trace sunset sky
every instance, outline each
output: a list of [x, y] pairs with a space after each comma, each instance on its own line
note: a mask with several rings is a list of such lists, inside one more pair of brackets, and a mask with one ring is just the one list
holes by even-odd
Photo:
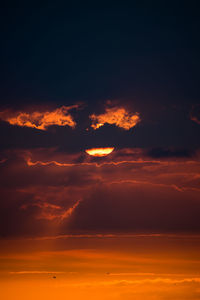
[[47, 1], [17, 3], [13, 1], [2, 5], [0, 12], [1, 50], [0, 118], [0, 287], [2, 300], [82, 299], [129, 300], [195, 300], [200, 299], [200, 95], [199, 89], [200, 49], [200, 17], [197, 1], [184, 2], [174, 1], [172, 5], [168, 1], [154, 2], [144, 1], [95, 3]]

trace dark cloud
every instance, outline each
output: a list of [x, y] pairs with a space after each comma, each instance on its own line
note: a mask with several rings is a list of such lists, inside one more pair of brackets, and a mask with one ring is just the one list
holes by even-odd
[[194, 155], [194, 151], [189, 149], [174, 149], [158, 148], [154, 148], [148, 151], [147, 150], [147, 155], [154, 158], [171, 158], [169, 157], [176, 158], [188, 158], [193, 156]]
[[147, 232], [185, 232], [200, 231], [199, 218], [200, 205], [198, 200], [199, 193], [192, 193], [188, 192], [182, 193], [172, 187], [153, 186], [150, 184], [139, 184], [124, 183], [107, 186], [100, 186], [92, 191], [94, 192], [79, 205], [73, 215], [72, 228], [76, 230], [94, 232]]

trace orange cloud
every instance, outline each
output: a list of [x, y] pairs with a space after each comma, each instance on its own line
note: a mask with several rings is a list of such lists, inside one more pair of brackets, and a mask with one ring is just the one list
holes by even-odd
[[122, 107], [112, 107], [110, 108], [106, 108], [106, 109], [105, 113], [97, 115], [93, 113], [90, 117], [91, 121], [92, 119], [92, 123], [91, 127], [95, 129], [95, 130], [107, 123], [108, 124], [113, 124], [117, 126], [126, 130], [128, 130], [133, 127], [139, 122], [140, 122], [140, 118], [138, 113], [131, 113], [124, 108]]
[[41, 211], [41, 213], [36, 217], [39, 219], [54, 220], [56, 219], [61, 221], [71, 216], [74, 211], [79, 204], [81, 200], [77, 200], [72, 206], [65, 210], [62, 208], [48, 203], [44, 205], [37, 204], [37, 203], [33, 205], [38, 206], [40, 205]]
[[35, 111], [30, 113], [30, 112], [19, 111], [15, 112], [7, 110], [5, 111], [0, 112], [0, 119], [7, 122], [12, 125], [18, 125], [16, 126], [35, 128], [41, 130], [47, 130], [48, 127], [53, 125], [64, 126], [69, 126], [73, 128], [76, 126], [76, 122], [74, 120], [70, 113], [69, 115], [69, 110], [74, 109], [72, 108], [77, 108], [77, 105], [73, 105], [73, 106], [66, 107], [68, 106], [63, 106], [54, 110], [50, 111]]
[[114, 148], [115, 147], [108, 147], [106, 148], [94, 148], [85, 150], [86, 152], [87, 153], [92, 156], [101, 157], [106, 156], [113, 152]]

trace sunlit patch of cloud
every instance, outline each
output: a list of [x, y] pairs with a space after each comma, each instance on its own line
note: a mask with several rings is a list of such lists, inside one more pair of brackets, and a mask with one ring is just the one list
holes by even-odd
[[26, 111], [19, 111], [5, 110], [0, 112], [0, 119], [12, 125], [23, 127], [27, 127], [34, 128], [40, 130], [47, 130], [49, 126], [55, 125], [60, 126], [68, 126], [73, 128], [76, 126], [76, 122], [74, 121], [73, 117], [69, 112], [71, 109], [78, 108], [78, 105], [75, 105], [71, 106], [64, 106], [57, 108], [53, 110], [48, 110], [42, 111], [38, 110], [30, 112]]
[[137, 112], [133, 113], [127, 110], [126, 108], [122, 107], [106, 107], [105, 112], [101, 114], [94, 114], [90, 115], [90, 119], [92, 120], [92, 124], [91, 127], [96, 130], [97, 129], [105, 125], [106, 124], [114, 125], [123, 129], [128, 130], [136, 126], [141, 120], [139, 115]]

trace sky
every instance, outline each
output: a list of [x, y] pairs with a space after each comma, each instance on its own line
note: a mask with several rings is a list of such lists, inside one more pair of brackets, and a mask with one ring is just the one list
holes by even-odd
[[0, 270], [0, 283], [5, 299], [33, 299], [61, 299], [65, 296], [75, 299], [119, 299], [200, 299], [199, 253], [200, 213], [200, 106], [199, 77], [200, 61], [199, 57], [200, 45], [199, 39], [200, 21], [197, 1], [154, 2], [144, 1], [96, 3], [43, 1], [39, 2], [2, 3], [0, 14], [1, 50], [0, 105], [0, 259], [2, 263]]

